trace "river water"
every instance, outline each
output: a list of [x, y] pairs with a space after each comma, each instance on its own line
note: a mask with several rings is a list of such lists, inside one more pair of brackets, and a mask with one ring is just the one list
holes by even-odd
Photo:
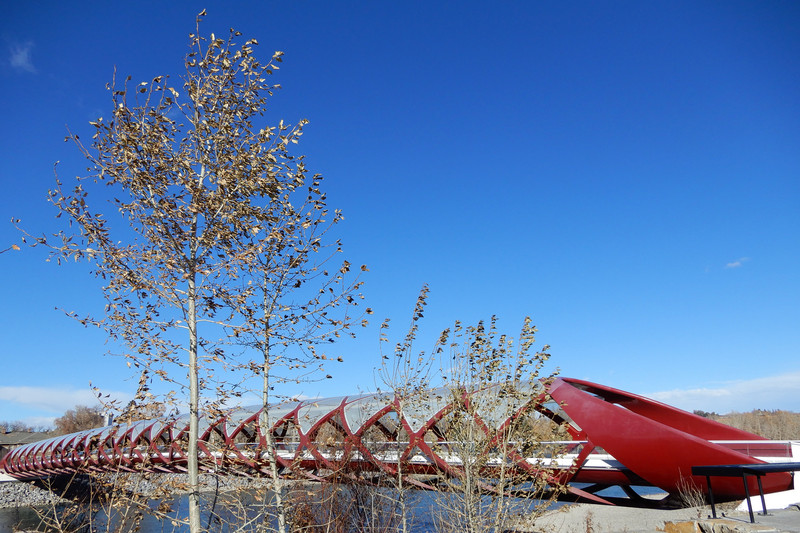
[[[220, 501], [214, 502], [212, 495], [204, 495], [203, 525], [213, 532], [242, 532], [255, 531], [258, 524], [263, 521], [264, 509], [269, 509], [270, 502], [258, 501], [254, 491], [242, 491], [235, 493], [237, 498], [223, 501], [226, 495], [220, 496]], [[335, 512], [326, 514], [328, 519], [355, 521], [360, 524], [367, 520], [379, 522], [392, 514], [393, 509], [385, 503], [392, 500], [389, 493], [377, 494], [374, 490], [360, 494], [348, 494], [334, 504]], [[423, 491], [411, 491], [409, 502], [411, 530], [415, 533], [424, 533], [436, 530], [436, 521], [446, 519], [448, 494], [435, 494]], [[11, 533], [22, 530], [42, 530], [42, 515], [49, 515], [47, 508], [19, 507], [0, 509], [0, 533]], [[141, 521], [139, 532], [144, 533], [188, 533], [189, 527], [168, 519], [147, 515]], [[111, 520], [101, 509], [90, 516], [83, 515], [84, 519], [91, 518], [93, 527], [84, 531], [119, 532], [133, 530], [120, 516], [112, 514]], [[188, 515], [188, 499], [184, 496], [169, 502], [170, 516], [184, 518]], [[319, 509], [320, 497], [329, 502], [334, 496], [330, 493], [324, 494], [309, 492], [311, 499], [304, 512], [313, 513], [314, 508]], [[524, 513], [526, 506], [534, 506], [536, 502], [517, 500], [517, 504]], [[609, 489], [603, 493], [607, 496], [623, 496], [622, 490]], [[310, 519], [320, 520], [319, 516]], [[295, 519], [303, 518], [298, 514]], [[214, 512], [210, 512], [212, 504]]]
[[[226, 507], [222, 505], [217, 506], [213, 515], [207, 511], [203, 513], [203, 525], [213, 532], [256, 531], [257, 522], [248, 522], [259, 514], [259, 510], [264, 508], [257, 502], [249, 501], [246, 493], [241, 500], [241, 506]], [[442, 502], [434, 500], [430, 493], [420, 491], [412, 494], [410, 498], [410, 529], [415, 533], [423, 533], [436, 530], [435, 523], [437, 516], [443, 516]], [[29, 507], [16, 508], [0, 509], [0, 533], [11, 533], [16, 531], [42, 529], [42, 515], [48, 514], [49, 508], [34, 509]], [[384, 519], [391, 512], [390, 508], [384, 506], [379, 502], [364, 502], [356, 511], [350, 510], [353, 515], [347, 520], [363, 523], [369, 520], [376, 521], [376, 526], [387, 525]], [[177, 524], [168, 519], [161, 519], [151, 516], [145, 516], [142, 520], [139, 531], [143, 533], [188, 533], [188, 526]], [[101, 510], [90, 516], [94, 527], [85, 531], [109, 531], [118, 532], [131, 530], [119, 516], [113, 516], [109, 525], [108, 516]], [[185, 496], [170, 502], [173, 509], [172, 516], [185, 517], [188, 513], [188, 502]], [[342, 519], [338, 507], [332, 519]], [[350, 501], [337, 504], [346, 507]], [[204, 501], [205, 505], [210, 505], [210, 501]], [[330, 520], [332, 515], [326, 515]], [[376, 531], [382, 528], [376, 527]]]
[[[238, 491], [235, 501], [213, 501], [213, 495], [204, 495], [202, 525], [214, 532], [243, 532], [256, 531], [258, 526], [264, 519], [264, 510], [271, 511], [270, 502], [258, 501], [254, 492]], [[72, 517], [78, 516], [82, 523], [91, 522], [92, 526], [80, 531], [117, 532], [136, 530], [142, 533], [188, 533], [188, 526], [167, 518], [160, 518], [147, 514], [142, 517], [138, 529], [114, 511], [108, 514], [101, 508], [90, 515], [82, 511], [74, 511], [79, 507], [70, 505], [57, 507], [61, 519], [67, 524]], [[385, 504], [388, 494], [379, 495], [380, 500], [364, 501], [363, 497], [348, 495], [328, 508], [321, 515], [313, 516], [314, 509], [321, 509], [319, 494], [309, 493], [313, 499], [307, 507], [299, 506], [301, 514], [306, 513], [311, 521], [323, 519], [363, 523], [369, 520], [384, 525], [394, 509]], [[53, 524], [53, 509], [48, 507], [18, 507], [0, 509], [0, 533], [9, 533], [28, 530], [56, 530], [47, 528], [45, 524]], [[419, 491], [410, 496], [411, 521], [413, 533], [422, 533], [435, 530], [434, 515], [430, 507], [436, 504], [428, 493]], [[176, 518], [185, 518], [188, 514], [188, 500], [185, 495], [169, 502], [170, 516]], [[327, 493], [322, 497], [327, 501], [335, 497]], [[224, 499], [227, 495], [221, 495], [220, 500]], [[360, 499], [356, 505], [350, 505]], [[210, 512], [212, 504], [214, 511]]]

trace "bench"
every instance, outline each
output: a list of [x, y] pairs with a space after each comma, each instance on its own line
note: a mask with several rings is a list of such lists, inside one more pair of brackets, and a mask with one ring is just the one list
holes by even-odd
[[800, 462], [793, 462], [789, 463], [769, 463], [747, 464], [692, 466], [692, 475], [701, 475], [706, 477], [710, 502], [712, 510], [712, 517], [717, 519], [711, 481], [711, 476], [732, 477], [742, 477], [747, 504], [751, 523], [755, 523], [754, 515], [747, 482], [747, 476], [756, 476], [762, 505], [763, 515], [767, 516], [767, 511], [762, 486], [761, 477], [769, 473], [800, 471]]

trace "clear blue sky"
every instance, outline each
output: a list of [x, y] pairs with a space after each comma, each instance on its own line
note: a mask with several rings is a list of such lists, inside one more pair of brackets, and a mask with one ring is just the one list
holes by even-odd
[[[341, 350], [346, 362], [331, 369], [335, 380], [302, 387], [299, 393], [332, 395], [372, 389], [380, 318], [390, 317], [399, 338], [423, 282], [431, 286], [422, 347], [456, 318], [470, 323], [497, 313], [502, 330], [516, 334], [524, 316], [531, 314], [563, 375], [582, 378], [663, 399], [682, 408], [707, 410], [800, 409], [800, 6], [795, 2], [246, 2], [75, 3], [15, 2], [0, 19], [0, 184], [0, 250], [20, 241], [8, 220], [17, 216], [33, 233], [55, 229], [54, 209], [45, 200], [57, 159], [64, 179], [81, 173], [84, 167], [73, 145], [63, 142], [67, 126], [88, 137], [88, 121], [108, 113], [110, 101], [104, 87], [115, 69], [139, 82], [161, 74], [179, 75], [197, 11], [209, 10], [201, 31], [226, 35], [229, 26], [258, 39], [262, 58], [284, 50], [285, 64], [274, 80], [284, 87], [273, 100], [268, 122], [311, 120], [298, 150], [307, 155], [308, 168], [325, 176], [330, 205], [344, 210], [341, 234], [349, 261], [370, 265], [365, 293], [375, 312], [374, 326]], [[46, 420], [85, 400], [89, 382], [124, 395], [135, 389], [122, 360], [106, 356], [103, 335], [68, 320], [56, 307], [88, 313], [103, 304], [86, 265], [55, 267], [36, 249], [0, 254], [2, 301], [0, 308], [0, 419]]]

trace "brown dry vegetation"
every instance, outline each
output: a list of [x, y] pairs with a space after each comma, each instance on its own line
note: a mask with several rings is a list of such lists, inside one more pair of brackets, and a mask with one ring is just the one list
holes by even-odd
[[54, 423], [56, 430], [56, 434], [61, 435], [68, 434], [84, 430], [97, 428], [104, 425], [104, 419], [101, 407], [97, 406], [90, 407], [79, 405], [73, 409], [67, 410], [62, 417], [55, 419]]
[[758, 409], [750, 412], [741, 413], [737, 412], [722, 415], [700, 411], [694, 411], [697, 414], [742, 430], [757, 434], [769, 439], [778, 440], [800, 440], [800, 413], [782, 410], [764, 410]]

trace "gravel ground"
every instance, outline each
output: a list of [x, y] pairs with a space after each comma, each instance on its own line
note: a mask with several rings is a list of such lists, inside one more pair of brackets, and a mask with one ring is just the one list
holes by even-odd
[[5, 482], [0, 484], [0, 508], [21, 507], [51, 505], [62, 500], [50, 492], [39, 488], [27, 483], [15, 482]]
[[[59, 497], [49, 491], [25, 482], [2, 482], [0, 486], [0, 508], [21, 507], [49, 505], [63, 501]], [[134, 481], [124, 485], [126, 489], [141, 494], [155, 494], [159, 488], [166, 486], [178, 487], [172, 493], [177, 494], [181, 493], [180, 487], [186, 484], [187, 478], [186, 474], [154, 474], [145, 479], [137, 475]], [[221, 492], [237, 489], [244, 489], [264, 487], [268, 484], [268, 480], [234, 476], [215, 477], [208, 475], [201, 475], [201, 483], [204, 491], [214, 491], [218, 487]]]

